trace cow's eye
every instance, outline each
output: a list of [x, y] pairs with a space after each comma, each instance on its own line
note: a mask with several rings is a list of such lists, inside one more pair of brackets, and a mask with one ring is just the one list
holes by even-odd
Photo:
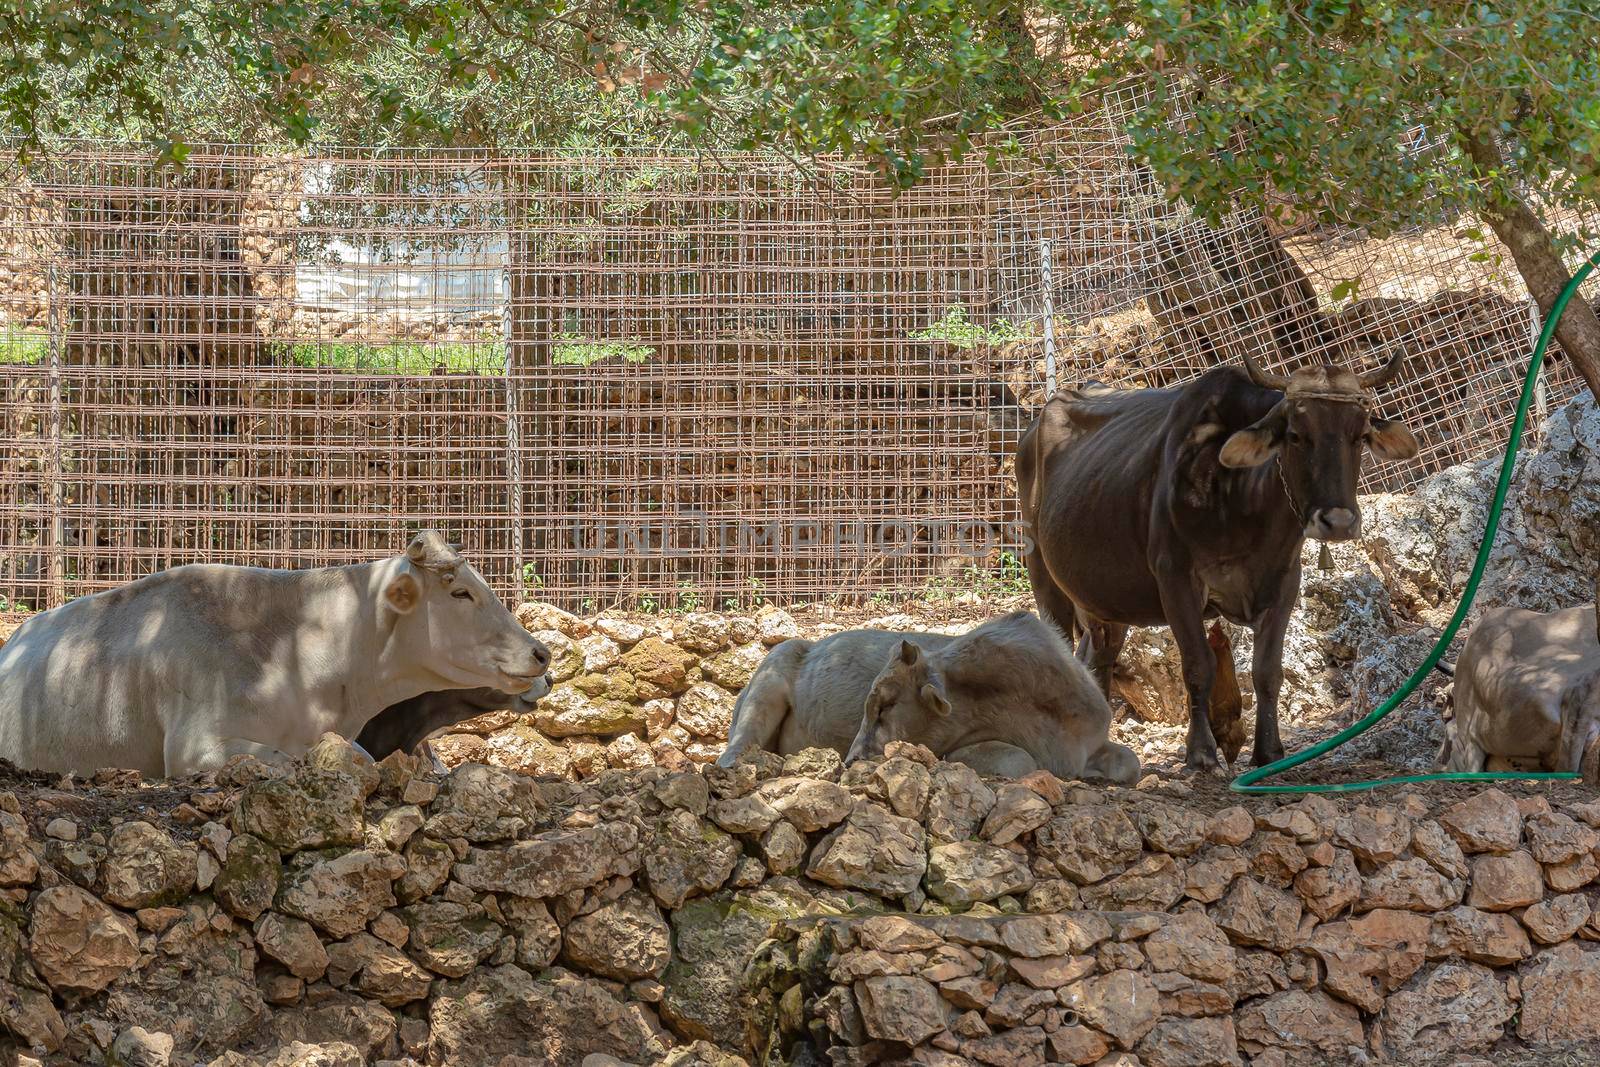
[[455, 598], [469, 600], [473, 599], [470, 591], [465, 589], [456, 589], [450, 595]]
[[1303, 443], [1304, 439], [1303, 435], [1297, 431], [1293, 430], [1287, 430], [1285, 436], [1286, 442], [1290, 445], [1297, 446]]

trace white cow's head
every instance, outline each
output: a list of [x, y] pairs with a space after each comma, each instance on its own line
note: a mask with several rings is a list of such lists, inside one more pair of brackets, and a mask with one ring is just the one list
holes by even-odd
[[404, 662], [407, 672], [437, 677], [444, 681], [437, 689], [491, 687], [513, 694], [526, 693], [547, 670], [551, 653], [520, 625], [479, 574], [439, 532], [426, 529], [417, 534], [400, 557], [390, 562], [381, 591], [383, 609], [394, 617], [389, 652]]

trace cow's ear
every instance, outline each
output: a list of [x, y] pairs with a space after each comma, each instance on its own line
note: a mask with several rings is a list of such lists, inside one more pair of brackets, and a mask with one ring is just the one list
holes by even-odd
[[400, 568], [386, 583], [382, 593], [385, 604], [392, 610], [400, 614], [407, 614], [414, 610], [421, 598], [421, 587], [411, 567], [407, 565]]
[[1284, 405], [1280, 403], [1272, 411], [1252, 425], [1231, 435], [1220, 450], [1218, 458], [1222, 466], [1230, 468], [1244, 468], [1260, 466], [1277, 454], [1282, 442], [1286, 417]]
[[921, 659], [921, 648], [910, 641], [902, 640], [899, 649], [899, 658], [905, 665], [914, 666]]
[[1408, 460], [1418, 455], [1419, 445], [1413, 434], [1401, 423], [1373, 416], [1369, 421], [1369, 428], [1365, 438], [1373, 456], [1386, 461]]
[[924, 707], [934, 714], [941, 717], [949, 715], [951, 711], [951, 705], [944, 695], [933, 684], [924, 684], [920, 690], [921, 701]]

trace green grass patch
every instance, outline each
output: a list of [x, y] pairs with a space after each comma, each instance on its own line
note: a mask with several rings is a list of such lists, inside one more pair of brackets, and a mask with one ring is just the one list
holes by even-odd
[[40, 365], [47, 361], [49, 352], [48, 338], [41, 334], [11, 333], [0, 333], [0, 365]]
[[1000, 320], [988, 327], [981, 326], [969, 320], [963, 307], [958, 306], [947, 309], [943, 317], [922, 330], [912, 331], [909, 336], [911, 340], [929, 340], [944, 341], [959, 349], [969, 349], [982, 345], [998, 345], [1031, 337], [1032, 333], [1005, 320]]
[[573, 333], [561, 333], [556, 335], [551, 360], [554, 365], [588, 367], [605, 360], [619, 359], [624, 362], [638, 364], [648, 362], [655, 354], [655, 349], [651, 346], [621, 341], [593, 341]]
[[304, 342], [282, 346], [279, 353], [296, 366], [308, 368], [329, 368], [354, 372], [427, 375], [442, 367], [446, 373], [503, 373], [505, 366], [505, 345], [497, 341], [473, 344], [405, 342], [386, 343]]

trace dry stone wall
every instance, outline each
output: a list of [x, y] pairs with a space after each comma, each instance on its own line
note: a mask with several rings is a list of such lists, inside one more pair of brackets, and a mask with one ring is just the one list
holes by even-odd
[[992, 782], [908, 744], [846, 769], [832, 752], [754, 756], [733, 767], [613, 769], [576, 783], [468, 762], [440, 778], [399, 753], [375, 766], [331, 736], [290, 769], [239, 759], [216, 774], [152, 785], [110, 770], [85, 783], [16, 774], [0, 797], [0, 1027], [23, 1064], [391, 1065], [616, 1067], [620, 1064], [925, 1064], [943, 1067], [1075, 1064], [1170, 1067], [1376, 1062], [1420, 1064], [1561, 1048], [1600, 1049], [1599, 803], [1580, 787], [1399, 796], [1233, 802], [1216, 783], [1151, 777], [1130, 789], [1061, 782], [1047, 775]]

